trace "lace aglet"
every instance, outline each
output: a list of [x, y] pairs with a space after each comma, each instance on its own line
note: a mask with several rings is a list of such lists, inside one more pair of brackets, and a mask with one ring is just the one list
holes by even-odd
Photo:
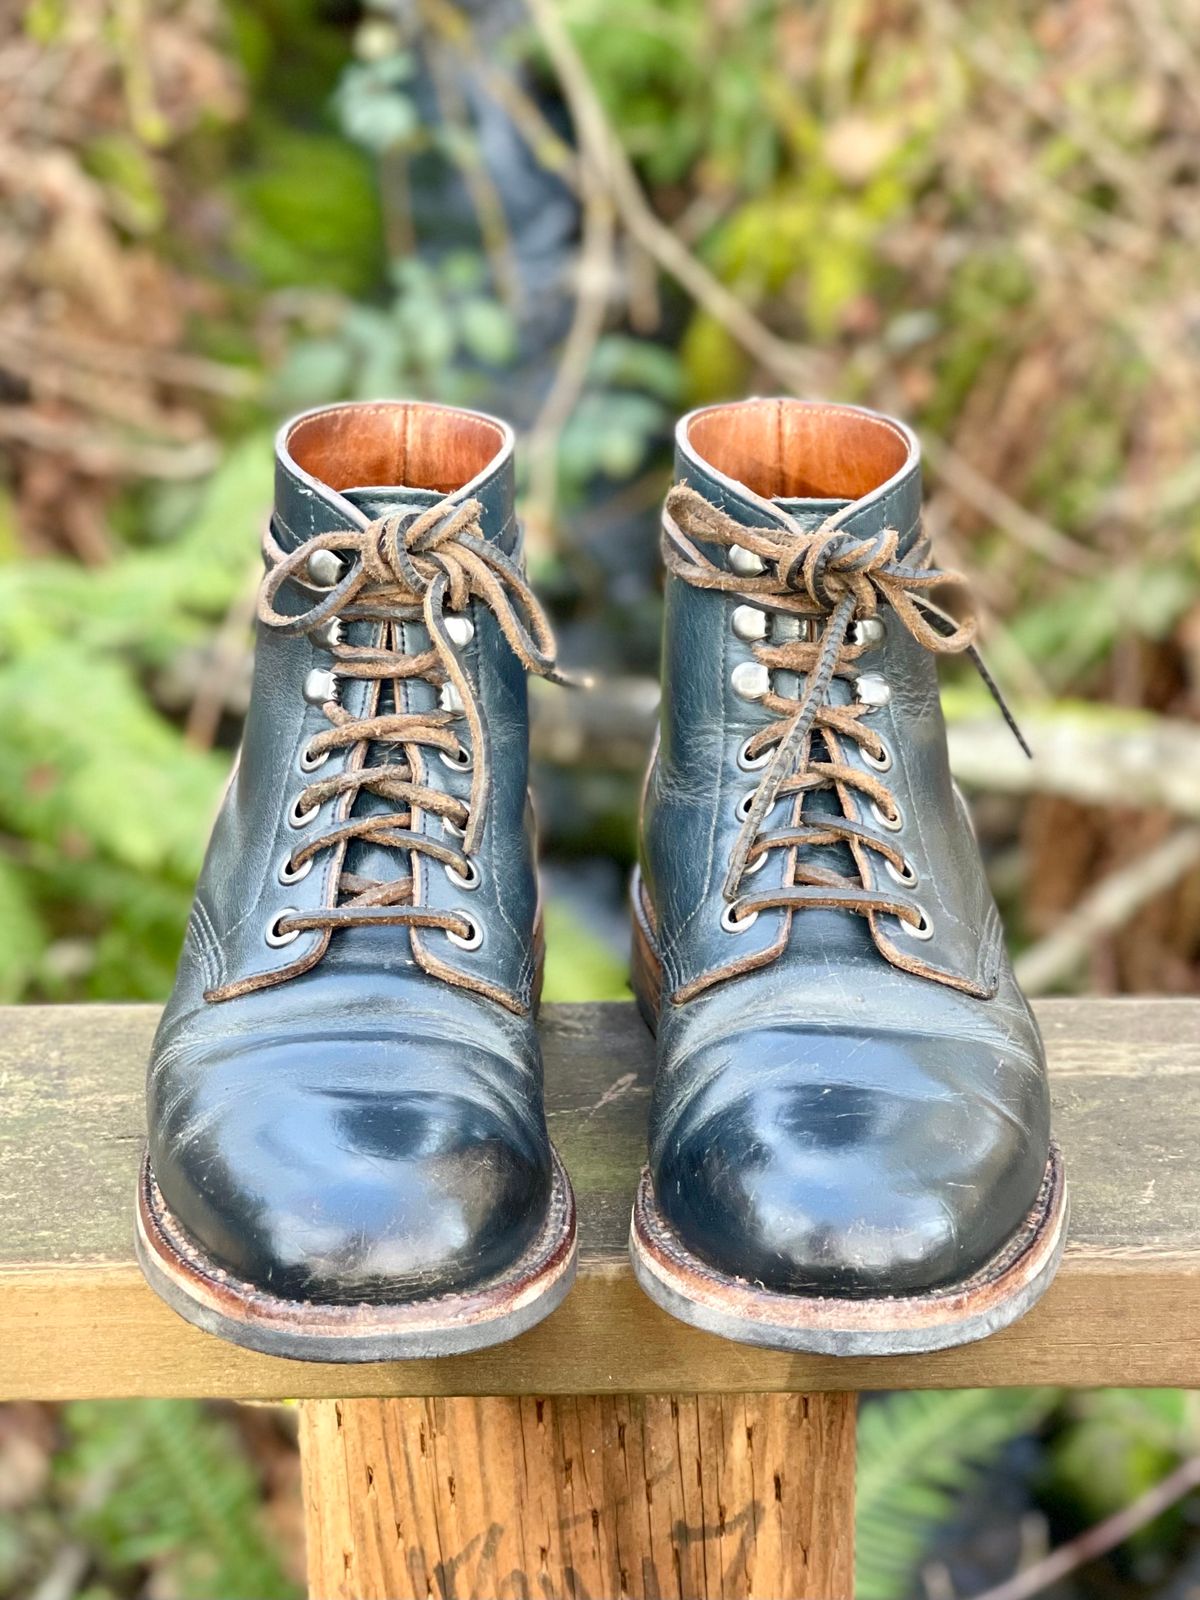
[[555, 668], [544, 675], [548, 681], [565, 688], [572, 690], [591, 690], [596, 687], [597, 679], [589, 673], [577, 672], [568, 672]]
[[1003, 719], [1027, 758], [1032, 761], [1034, 757], [1033, 752], [1008, 704], [989, 677], [987, 681], [996, 703], [1000, 709]]

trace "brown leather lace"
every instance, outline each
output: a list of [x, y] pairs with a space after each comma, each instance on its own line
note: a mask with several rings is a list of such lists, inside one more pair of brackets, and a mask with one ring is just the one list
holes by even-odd
[[[746, 810], [723, 886], [724, 899], [745, 918], [768, 907], [835, 907], [863, 913], [890, 912], [916, 928], [922, 925], [921, 909], [910, 898], [867, 887], [823, 866], [797, 860], [789, 886], [755, 895], [740, 895], [743, 878], [773, 849], [838, 844], [866, 846], [889, 861], [902, 878], [909, 871], [903, 854], [885, 838], [854, 818], [826, 816], [785, 829], [762, 832], [764, 821], [780, 797], [836, 786], [864, 794], [887, 819], [899, 815], [892, 792], [879, 777], [839, 760], [836, 738], [850, 739], [878, 763], [888, 758], [881, 739], [863, 720], [870, 708], [862, 704], [834, 706], [828, 696], [834, 678], [853, 678], [852, 666], [865, 649], [849, 637], [852, 622], [874, 618], [883, 602], [918, 644], [937, 654], [969, 652], [1019, 740], [1021, 736], [973, 646], [977, 623], [961, 573], [935, 568], [923, 534], [900, 558], [898, 531], [889, 528], [861, 537], [829, 522], [809, 533], [782, 510], [780, 527], [746, 527], [680, 483], [666, 497], [662, 552], [669, 572], [690, 586], [762, 598], [771, 612], [823, 620], [820, 638], [752, 646], [756, 660], [771, 671], [788, 670], [805, 679], [799, 701], [768, 690], [761, 702], [777, 719], [747, 740], [745, 755], [752, 760], [775, 748]], [[753, 551], [766, 565], [762, 576], [746, 577], [713, 564], [690, 540]], [[934, 603], [929, 594], [937, 588], [955, 588], [962, 598], [965, 620], [957, 622]], [[825, 742], [827, 759], [814, 758], [813, 737], [817, 732], [835, 736]]]
[[[489, 608], [525, 670], [559, 682], [550, 625], [516, 564], [482, 535], [480, 502], [472, 500], [446, 500], [424, 511], [386, 514], [360, 530], [324, 532], [285, 553], [268, 529], [263, 539], [267, 568], [258, 599], [258, 616], [265, 625], [288, 635], [306, 634], [333, 622], [375, 621], [385, 625], [378, 645], [352, 645], [331, 634], [321, 642], [332, 654], [334, 677], [390, 682], [421, 678], [435, 685], [453, 684], [462, 708], [354, 716], [332, 698], [322, 706], [331, 728], [312, 737], [308, 757], [358, 747], [389, 743], [405, 747], [397, 759], [369, 766], [349, 763], [344, 771], [309, 784], [295, 800], [301, 812], [341, 795], [376, 794], [396, 807], [388, 813], [352, 815], [295, 850], [288, 865], [294, 872], [323, 850], [357, 841], [426, 854], [466, 878], [481, 837], [490, 790], [492, 756], [478, 698], [445, 626], [446, 611], [461, 612], [476, 598]], [[332, 907], [279, 919], [279, 933], [386, 922], [444, 929], [469, 938], [472, 925], [462, 916], [413, 905], [414, 881], [410, 875], [383, 882], [341, 871]], [[329, 550], [348, 563], [348, 571], [314, 607], [294, 617], [275, 610], [275, 598], [288, 580], [304, 581], [304, 569], [318, 550]], [[437, 751], [471, 769], [470, 799], [466, 803], [420, 780], [419, 750]], [[413, 830], [416, 809], [440, 815], [462, 834], [461, 850]], [[405, 620], [423, 620], [431, 647], [415, 654], [399, 648], [399, 624]], [[464, 717], [472, 741], [468, 749], [454, 727]]]

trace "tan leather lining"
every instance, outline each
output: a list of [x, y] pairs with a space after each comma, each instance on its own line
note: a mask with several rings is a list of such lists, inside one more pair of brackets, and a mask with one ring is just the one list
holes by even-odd
[[451, 494], [485, 470], [504, 446], [504, 433], [495, 423], [477, 415], [421, 403], [395, 403], [341, 406], [300, 419], [288, 436], [288, 450], [300, 469], [337, 491], [372, 486], [405, 487]]
[[909, 446], [903, 434], [886, 421], [849, 408], [787, 399], [748, 400], [699, 412], [689, 426], [689, 443], [709, 465], [765, 498], [808, 498], [857, 499], [884, 484], [906, 464]]

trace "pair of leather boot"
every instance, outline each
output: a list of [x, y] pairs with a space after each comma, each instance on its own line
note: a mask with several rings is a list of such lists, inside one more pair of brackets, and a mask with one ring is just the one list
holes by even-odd
[[[1062, 1248], [1066, 1192], [1049, 1133], [1046, 1075], [1038, 1031], [1013, 978], [965, 808], [949, 778], [935, 657], [970, 645], [971, 626], [940, 611], [932, 592], [959, 579], [934, 569], [920, 527], [919, 450], [903, 426], [854, 408], [772, 399], [705, 409], [679, 423], [677, 477], [663, 517], [666, 596], [661, 733], [647, 779], [634, 903], [634, 990], [659, 1042], [648, 1159], [634, 1207], [631, 1247], [637, 1277], [654, 1300], [684, 1320], [743, 1341], [839, 1354], [923, 1350], [980, 1336], [1018, 1317], [1047, 1286]], [[269, 1354], [328, 1360], [389, 1359], [466, 1351], [516, 1335], [549, 1313], [568, 1291], [575, 1265], [574, 1197], [546, 1130], [536, 1018], [542, 951], [528, 779], [527, 673], [555, 676], [551, 631], [522, 573], [510, 429], [489, 417], [432, 405], [382, 402], [313, 411], [280, 430], [274, 515], [265, 537], [254, 685], [241, 753], [216, 824], [148, 1074], [149, 1147], [138, 1198], [138, 1255], [151, 1284], [192, 1323]]]

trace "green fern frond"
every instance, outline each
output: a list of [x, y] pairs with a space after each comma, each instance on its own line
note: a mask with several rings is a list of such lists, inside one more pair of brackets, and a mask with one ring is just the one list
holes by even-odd
[[101, 1570], [116, 1574], [150, 1564], [167, 1573], [168, 1588], [182, 1600], [293, 1600], [297, 1591], [287, 1578], [261, 1524], [259, 1483], [226, 1419], [195, 1402], [147, 1400], [126, 1402], [79, 1402], [67, 1408], [65, 1421], [71, 1442], [60, 1470], [73, 1492], [79, 1532], [93, 1549]]
[[993, 1461], [1009, 1441], [1038, 1425], [1056, 1401], [1059, 1392], [1053, 1389], [922, 1391], [895, 1393], [864, 1407], [858, 1424], [856, 1600], [899, 1600], [911, 1590], [913, 1574], [935, 1529], [949, 1518], [960, 1495], [974, 1474]]

